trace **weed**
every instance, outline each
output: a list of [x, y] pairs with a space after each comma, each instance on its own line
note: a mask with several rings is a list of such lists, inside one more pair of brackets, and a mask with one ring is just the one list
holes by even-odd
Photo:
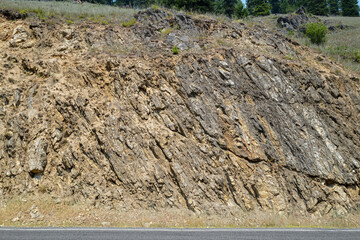
[[123, 22], [122, 25], [124, 27], [130, 27], [136, 23], [135, 18], [132, 18], [132, 19], [126, 22]]
[[173, 54], [175, 55], [179, 54], [179, 51], [177, 45], [175, 45], [172, 50]]
[[225, 45], [225, 41], [222, 39], [217, 39], [217, 43], [221, 46], [224, 46]]
[[66, 23], [70, 25], [74, 23], [72, 20], [66, 20]]
[[295, 32], [292, 28], [291, 30], [288, 31], [288, 37], [290, 37], [294, 36]]
[[360, 53], [357, 49], [355, 52], [354, 50], [354, 61], [358, 63], [360, 63]]
[[152, 9], [154, 10], [158, 10], [159, 8], [160, 7], [156, 5], [152, 5]]
[[162, 36], [166, 36], [175, 30], [171, 28], [166, 28], [161, 30], [161, 34]]
[[110, 24], [109, 23], [108, 21], [104, 20], [103, 21], [102, 19], [101, 24], [106, 25]]
[[45, 19], [45, 13], [42, 9], [38, 8], [38, 9], [32, 11], [35, 13], [36, 13], [36, 15], [41, 21], [45, 21], [46, 17]]
[[51, 18], [55, 17], [55, 13], [52, 9], [48, 14], [48, 17]]
[[22, 14], [28, 14], [28, 9], [22, 9], [24, 10], [20, 10], [19, 13]]
[[295, 57], [292, 55], [286, 55], [285, 58], [289, 60], [294, 60]]

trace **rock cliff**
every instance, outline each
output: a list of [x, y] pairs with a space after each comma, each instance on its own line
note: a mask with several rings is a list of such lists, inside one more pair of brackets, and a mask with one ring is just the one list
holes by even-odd
[[[117, 25], [44, 23], [26, 19], [8, 20], [0, 15], [0, 198], [4, 199], [21, 194], [35, 194], [39, 192], [62, 198], [67, 197], [99, 206], [126, 206], [131, 209], [185, 208], [197, 212], [212, 212], [220, 214], [237, 209], [326, 214], [335, 212], [341, 214], [355, 209], [359, 203], [360, 151], [360, 89], [358, 76], [349, 73], [333, 61], [281, 35], [269, 31], [257, 25], [251, 27], [238, 22], [222, 23], [214, 20], [158, 10], [146, 10], [136, 15], [136, 23], [127, 27]], [[174, 56], [171, 49], [176, 45], [180, 53]]]

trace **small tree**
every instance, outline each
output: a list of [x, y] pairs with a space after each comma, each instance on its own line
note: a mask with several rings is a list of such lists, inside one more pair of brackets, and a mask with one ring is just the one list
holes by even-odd
[[330, 14], [335, 15], [339, 15], [339, 0], [329, 0], [329, 6]]
[[214, 7], [216, 13], [228, 15], [226, 16], [230, 17], [233, 15], [235, 6], [237, 4], [238, 0], [215, 0]]
[[306, 25], [306, 31], [305, 35], [309, 38], [312, 43], [316, 44], [320, 44], [325, 42], [325, 40], [327, 32], [327, 28], [324, 24], [320, 22], [315, 22], [317, 23], [310, 23]]
[[270, 14], [271, 6], [268, 0], [247, 0], [247, 7], [250, 14], [256, 16], [263, 16], [268, 15]]
[[234, 12], [233, 16], [236, 18], [244, 18], [248, 16], [249, 14], [248, 10], [244, 7], [244, 5], [241, 0], [239, 0], [235, 6], [234, 11]]
[[279, 0], [269, 0], [269, 4], [270, 3], [272, 8], [271, 9], [271, 13], [276, 14], [276, 13], [280, 13], [281, 9], [280, 10], [281, 1]]
[[305, 4], [307, 11], [307, 12], [311, 13], [315, 15], [327, 15], [329, 12], [328, 6], [326, 0], [309, 0], [305, 2], [307, 4]]

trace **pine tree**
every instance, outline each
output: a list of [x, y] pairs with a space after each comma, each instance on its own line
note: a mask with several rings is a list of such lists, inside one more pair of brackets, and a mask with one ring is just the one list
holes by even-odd
[[358, 3], [357, 0], [341, 0], [341, 4], [342, 14], [344, 16], [359, 16], [359, 8], [357, 4]]
[[305, 6], [306, 1], [310, 1], [308, 0], [280, 0], [279, 3], [280, 1], [279, 5], [280, 13], [284, 13], [295, 12], [299, 7], [304, 6]]
[[214, 9], [216, 13], [228, 15], [226, 16], [230, 17], [233, 15], [235, 6], [238, 2], [238, 0], [215, 0]]
[[309, 0], [305, 2], [305, 6], [308, 12], [311, 13], [315, 15], [327, 15], [329, 11], [326, 0]]
[[247, 7], [250, 14], [256, 16], [263, 16], [268, 15], [270, 14], [271, 6], [268, 0], [247, 0]]
[[239, 0], [235, 6], [234, 11], [234, 12], [233, 16], [236, 18], [244, 18], [248, 16], [249, 14], [248, 10], [244, 7], [244, 5], [241, 0]]
[[328, 0], [329, 4], [329, 6], [330, 14], [335, 15], [339, 15], [339, 0]]
[[287, 10], [289, 5], [288, 0], [282, 0], [280, 4], [280, 13], [287, 13]]
[[280, 13], [280, 9], [281, 11], [280, 7], [281, 1], [279, 0], [270, 0], [269, 2], [271, 5], [271, 11], [273, 14]]
[[179, 9], [189, 10], [201, 12], [209, 12], [213, 10], [213, 0], [162, 0], [161, 2], [164, 6], [169, 7], [171, 7]]

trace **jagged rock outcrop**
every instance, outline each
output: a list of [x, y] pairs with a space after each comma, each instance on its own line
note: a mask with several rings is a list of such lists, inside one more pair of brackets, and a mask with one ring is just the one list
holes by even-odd
[[[0, 47], [1, 51], [0, 80], [0, 199], [23, 193], [35, 193], [41, 189], [57, 197], [67, 197], [97, 205], [125, 206], [129, 208], [187, 208], [197, 212], [213, 212], [221, 214], [237, 209], [325, 214], [335, 212], [341, 214], [355, 209], [359, 203], [360, 145], [360, 92], [358, 75], [350, 75], [334, 62], [283, 36], [264, 30], [259, 26], [249, 28], [239, 23], [221, 23], [205, 19], [193, 19], [189, 16], [170, 13], [154, 15], [149, 23], [140, 21], [147, 15], [153, 16], [153, 10], [137, 14], [138, 23], [129, 28], [91, 24], [70, 26], [59, 24], [32, 23], [25, 20], [10, 21], [0, 17]], [[175, 56], [171, 51], [176, 41], [184, 41], [188, 47]], [[156, 28], [170, 27], [172, 35], [165, 35]], [[19, 34], [22, 40], [12, 44]], [[27, 48], [21, 47], [30, 42]]]
[[339, 21], [335, 21], [327, 20], [323, 21], [318, 17], [312, 15], [312, 16], [307, 15], [306, 11], [304, 7], [300, 7], [296, 12], [283, 16], [279, 17], [277, 20], [278, 25], [283, 28], [284, 28], [289, 31], [293, 31], [296, 30], [301, 32], [304, 33], [306, 32], [306, 24], [313, 22], [323, 22], [323, 24], [327, 26], [329, 31], [334, 31], [341, 30], [349, 28], [348, 26], [344, 25]]

